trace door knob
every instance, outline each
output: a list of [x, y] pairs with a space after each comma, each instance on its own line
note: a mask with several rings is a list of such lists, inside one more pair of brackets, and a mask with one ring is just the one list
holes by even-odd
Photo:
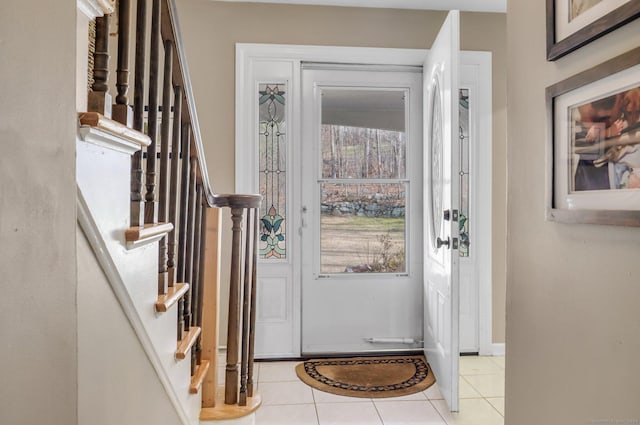
[[437, 245], [437, 248], [442, 248], [440, 247], [445, 246], [448, 248], [450, 247], [450, 240], [448, 236], [446, 240], [443, 240], [439, 237], [438, 236], [436, 241]]

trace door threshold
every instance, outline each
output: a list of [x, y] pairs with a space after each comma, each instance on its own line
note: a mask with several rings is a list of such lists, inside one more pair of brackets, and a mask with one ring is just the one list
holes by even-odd
[[416, 349], [414, 350], [392, 350], [376, 351], [356, 352], [336, 353], [338, 352], [326, 353], [305, 353], [297, 357], [285, 357], [271, 358], [255, 359], [255, 362], [266, 363], [272, 362], [293, 361], [303, 361], [320, 358], [344, 358], [367, 357], [396, 356], [405, 356], [423, 354], [423, 349]]

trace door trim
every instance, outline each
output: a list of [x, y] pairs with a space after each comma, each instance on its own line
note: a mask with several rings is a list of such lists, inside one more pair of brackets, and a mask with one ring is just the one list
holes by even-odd
[[[278, 62], [290, 66], [291, 72], [290, 86], [294, 88], [290, 98], [293, 114], [289, 127], [290, 140], [297, 140], [301, 137], [300, 108], [301, 103], [300, 74], [301, 62], [329, 62], [349, 64], [360, 64], [414, 66], [421, 66], [428, 53], [428, 49], [406, 49], [265, 44], [254, 44], [236, 43], [236, 84], [235, 169], [235, 189], [237, 193], [255, 192], [257, 185], [256, 158], [253, 133], [255, 119], [251, 94], [254, 86], [253, 71], [260, 62]], [[479, 264], [480, 275], [479, 294], [479, 334], [480, 354], [493, 355], [492, 327], [491, 228], [491, 201], [479, 213], [486, 224], [482, 229], [483, 235], [480, 250], [487, 254]], [[479, 64], [479, 71], [483, 73], [481, 88], [488, 105], [481, 110], [492, 115], [491, 63], [492, 59], [492, 52], [474, 52], [462, 51], [460, 60], [461, 64]], [[483, 166], [479, 173], [479, 183], [483, 198], [491, 200], [491, 147], [492, 141], [491, 119], [481, 116], [482, 126], [479, 130], [480, 137], [486, 139], [489, 146], [480, 152], [480, 162]], [[300, 319], [301, 295], [299, 286], [294, 286], [292, 296], [292, 304], [298, 310], [293, 312], [296, 325], [293, 357], [300, 355]], [[298, 212], [290, 211], [296, 215], [290, 217], [292, 230], [300, 227], [300, 218]], [[298, 162], [300, 153], [293, 149], [292, 159]], [[300, 187], [291, 187], [296, 193], [300, 193]], [[299, 271], [293, 276], [299, 276]]]

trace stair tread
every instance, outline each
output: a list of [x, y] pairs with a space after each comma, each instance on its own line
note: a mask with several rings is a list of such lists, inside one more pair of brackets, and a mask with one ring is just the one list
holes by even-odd
[[202, 407], [199, 420], [204, 421], [228, 420], [241, 418], [249, 415], [255, 412], [262, 404], [262, 399], [260, 394], [256, 392], [252, 397], [247, 397], [247, 406], [240, 406], [236, 404], [232, 405], [228, 405], [224, 403], [224, 386], [217, 387], [216, 396], [216, 407]]
[[183, 333], [183, 337], [178, 343], [178, 347], [175, 354], [175, 358], [178, 360], [182, 360], [186, 358], [186, 353], [192, 348], [201, 332], [201, 327], [190, 327], [189, 330]]
[[155, 224], [146, 224], [143, 226], [139, 226], [131, 227], [125, 231], [125, 238], [127, 242], [140, 242], [149, 239], [151, 239], [157, 236], [163, 235], [172, 231], [174, 227], [172, 223], [159, 223]]
[[207, 374], [210, 366], [210, 362], [206, 360], [203, 360], [200, 365], [198, 365], [195, 373], [191, 380], [189, 391], [192, 394], [196, 394], [198, 393]]
[[190, 286], [188, 283], [176, 283], [173, 287], [169, 287], [167, 294], [159, 295], [155, 306], [157, 312], [167, 312], [188, 290]]

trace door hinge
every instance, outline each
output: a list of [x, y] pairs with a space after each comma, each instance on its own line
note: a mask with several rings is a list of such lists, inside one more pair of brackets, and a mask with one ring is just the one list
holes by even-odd
[[459, 211], [455, 209], [453, 210], [452, 211], [452, 220], [455, 222], [457, 222], [459, 218]]
[[458, 249], [459, 246], [459, 242], [458, 238], [452, 238], [452, 249]]

